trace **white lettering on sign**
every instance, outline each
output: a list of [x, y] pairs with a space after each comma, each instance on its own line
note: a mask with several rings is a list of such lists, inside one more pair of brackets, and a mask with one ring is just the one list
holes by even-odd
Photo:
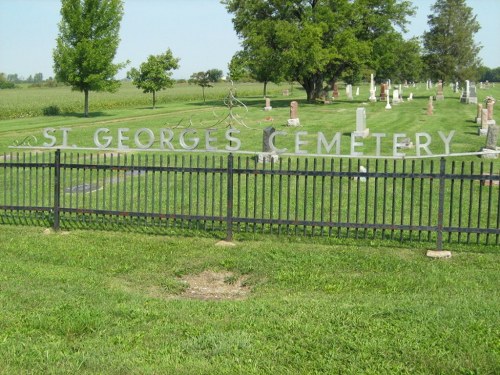
[[[138, 150], [146, 150], [191, 151], [195, 150], [213, 152], [223, 151], [232, 152], [239, 152], [243, 143], [239, 136], [241, 131], [232, 127], [226, 130], [223, 137], [220, 129], [206, 129], [202, 130], [191, 128], [181, 130], [176, 134], [173, 129], [163, 128], [155, 130], [147, 128], [132, 130], [128, 128], [120, 128], [113, 130], [106, 128], [97, 128], [93, 135], [93, 145], [99, 149]], [[279, 148], [275, 145], [293, 141], [295, 155], [312, 155], [316, 146], [316, 155], [332, 155], [341, 156], [341, 142], [346, 139], [341, 132], [337, 132], [332, 135], [325, 135], [322, 131], [312, 135], [306, 131], [298, 131], [292, 134], [285, 131], [275, 131], [269, 137], [269, 144], [272, 151], [279, 154], [287, 153], [288, 147]], [[366, 138], [352, 133], [349, 138], [349, 155], [344, 156], [363, 157], [366, 153], [366, 148], [375, 149], [375, 156], [382, 157], [382, 148], [383, 139], [389, 136], [385, 133], [373, 133], [371, 137]], [[44, 148], [64, 148], [85, 149], [74, 144], [70, 147], [71, 128], [57, 128], [50, 127], [43, 130]], [[431, 134], [424, 132], [419, 132], [414, 135], [415, 145], [415, 152], [417, 157], [434, 155], [430, 148], [433, 144]], [[396, 158], [406, 157], [405, 153], [399, 151], [401, 139], [411, 138], [404, 133], [394, 133], [392, 137], [392, 148], [385, 152]], [[456, 131], [451, 131], [447, 134], [441, 131], [437, 131], [441, 142], [441, 149], [444, 148], [446, 156], [451, 153], [451, 143]]]

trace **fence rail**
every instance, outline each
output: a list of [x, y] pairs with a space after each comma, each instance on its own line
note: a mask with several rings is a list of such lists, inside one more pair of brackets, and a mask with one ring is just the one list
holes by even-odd
[[234, 232], [259, 232], [283, 235], [310, 235], [364, 238], [396, 239], [400, 241], [436, 241], [437, 249], [442, 249], [444, 243], [467, 243], [500, 244], [500, 175], [497, 164], [490, 162], [462, 162], [441, 160], [376, 160], [281, 158], [278, 162], [258, 163], [250, 156], [88, 154], [57, 151], [53, 152], [4, 154], [0, 162], [0, 222], [49, 222], [56, 229], [79, 222], [100, 224], [121, 218], [133, 223], [162, 227], [192, 228], [215, 231], [225, 231], [227, 239], [231, 240]]

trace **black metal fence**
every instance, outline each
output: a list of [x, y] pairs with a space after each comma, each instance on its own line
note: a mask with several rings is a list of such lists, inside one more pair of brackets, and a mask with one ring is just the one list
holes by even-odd
[[119, 225], [125, 223], [157, 228], [177, 228], [224, 232], [229, 241], [235, 232], [270, 233], [282, 235], [303, 235], [390, 239], [402, 241], [436, 241], [439, 250], [444, 242], [463, 243], [500, 244], [500, 174], [497, 163], [489, 162], [462, 162], [441, 160], [374, 160], [282, 158], [277, 162], [257, 163], [253, 156], [168, 155], [100, 154], [63, 153], [58, 150], [52, 152], [4, 154], [0, 162], [0, 223], [50, 224], [56, 229], [78, 225]]

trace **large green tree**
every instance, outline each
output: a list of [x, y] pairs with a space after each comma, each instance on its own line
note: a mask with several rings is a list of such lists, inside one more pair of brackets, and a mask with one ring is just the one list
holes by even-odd
[[391, 32], [397, 27], [404, 29], [408, 16], [414, 13], [410, 2], [405, 0], [222, 0], [229, 12], [234, 15], [233, 22], [236, 32], [243, 40], [243, 46], [249, 51], [258, 51], [264, 46], [273, 51], [272, 57], [263, 59], [284, 72], [287, 78], [298, 81], [306, 91], [308, 100], [315, 100], [319, 95], [325, 82], [332, 83], [344, 76], [356, 77], [365, 65], [369, 65], [372, 56], [374, 43], [377, 39]]
[[119, 82], [114, 78], [118, 71], [127, 64], [114, 64], [113, 62], [120, 39], [119, 34], [120, 23], [123, 15], [123, 4], [121, 0], [61, 0], [61, 20], [59, 24], [59, 34], [57, 40], [57, 45], [53, 52], [54, 68], [57, 80], [71, 85], [73, 89], [83, 92], [85, 97], [84, 110], [84, 116], [88, 118], [89, 96], [89, 91], [102, 91], [115, 92], [119, 86]]
[[152, 93], [153, 103], [153, 109], [155, 109], [156, 101], [156, 92], [173, 86], [172, 72], [170, 71], [179, 68], [179, 58], [174, 57], [170, 49], [168, 49], [164, 54], [156, 55], [150, 55], [147, 60], [140, 65], [139, 69], [133, 68], [127, 73], [128, 78], [132, 79], [132, 83], [138, 88], [143, 90], [144, 93]]
[[421, 46], [419, 38], [412, 38], [406, 41], [400, 33], [387, 33], [389, 34], [375, 40], [373, 52], [374, 57], [371, 63], [373, 68], [376, 72], [377, 79], [380, 81], [390, 79], [395, 82], [414, 81], [420, 80], [423, 70], [423, 63], [421, 53]]
[[481, 29], [471, 7], [467, 6], [465, 0], [438, 0], [431, 8], [432, 14], [428, 15], [429, 30], [423, 34], [424, 46], [424, 59], [429, 77], [434, 79], [451, 80], [459, 80], [463, 81], [474, 76], [481, 62], [478, 56], [481, 47], [474, 40], [474, 35]]

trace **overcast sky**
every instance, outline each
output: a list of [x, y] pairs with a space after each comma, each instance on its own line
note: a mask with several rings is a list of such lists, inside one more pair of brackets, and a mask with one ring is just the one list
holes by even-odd
[[[219, 0], [125, 0], [125, 11], [121, 26], [121, 42], [117, 53], [116, 62], [132, 61], [127, 68], [139, 66], [149, 55], [162, 53], [169, 47], [175, 56], [180, 58], [180, 69], [174, 71], [173, 78], [188, 78], [192, 73], [215, 68], [220, 69], [227, 73], [227, 66], [232, 56], [239, 48], [239, 41], [233, 29], [231, 18]], [[0, 72], [27, 77], [41, 71], [45, 79], [53, 75], [52, 64], [52, 53], [58, 33], [57, 25], [60, 19], [60, 0], [0, 0]], [[500, 46], [498, 40], [500, 36], [500, 0], [467, 0], [468, 5], [472, 7], [482, 28], [476, 35], [476, 39], [483, 47], [480, 54], [484, 64], [491, 68], [500, 67]], [[420, 36], [427, 28], [427, 16], [435, 0], [414, 0], [414, 4], [418, 7], [417, 15], [411, 21], [409, 36]], [[125, 77], [126, 72], [122, 71], [119, 78]]]

